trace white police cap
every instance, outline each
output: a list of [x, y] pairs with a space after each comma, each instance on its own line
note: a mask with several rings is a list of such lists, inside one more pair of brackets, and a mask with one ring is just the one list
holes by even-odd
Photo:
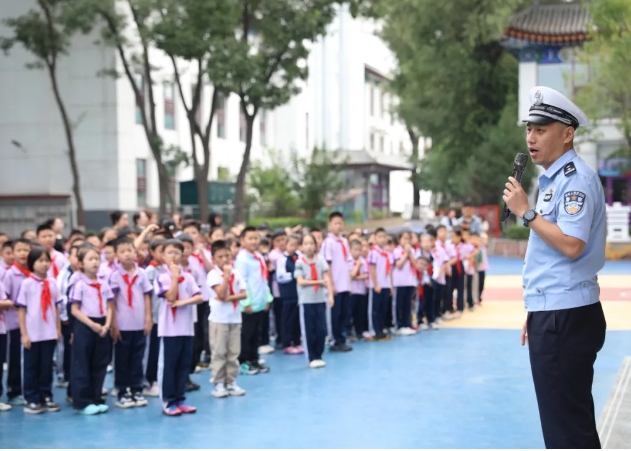
[[544, 125], [554, 122], [560, 122], [576, 128], [587, 125], [589, 121], [586, 115], [571, 101], [561, 93], [551, 88], [543, 86], [538, 86], [533, 88], [529, 92], [529, 98], [531, 105], [529, 112], [529, 116], [522, 122], [527, 122]]

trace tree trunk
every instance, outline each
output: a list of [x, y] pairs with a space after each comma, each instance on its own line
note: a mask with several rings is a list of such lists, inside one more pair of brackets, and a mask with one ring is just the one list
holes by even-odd
[[412, 144], [412, 177], [411, 177], [413, 189], [413, 207], [411, 219], [420, 219], [420, 193], [418, 169], [419, 161], [419, 154], [418, 137], [410, 127], [406, 128]]
[[246, 143], [241, 166], [236, 182], [235, 205], [236, 212], [235, 213], [235, 222], [243, 222], [245, 219], [245, 180], [249, 164], [251, 152], [253, 133], [253, 126], [256, 113], [256, 108], [252, 115], [248, 115], [244, 105], [242, 102], [242, 109], [246, 117]]
[[206, 221], [209, 215], [208, 183], [208, 169], [204, 170], [205, 165], [200, 165], [197, 153], [197, 149], [195, 137], [196, 136], [193, 122], [189, 122], [190, 127], [192, 151], [192, 155], [194, 176], [196, 183], [198, 197], [199, 215], [202, 222]]

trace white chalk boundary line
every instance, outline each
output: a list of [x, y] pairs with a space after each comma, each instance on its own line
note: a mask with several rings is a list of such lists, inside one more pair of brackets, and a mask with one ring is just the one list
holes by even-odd
[[601, 422], [600, 433], [602, 440], [602, 448], [606, 449], [616, 422], [617, 417], [628, 387], [631, 383], [631, 357], [625, 357], [618, 378], [613, 395], [610, 398], [605, 407], [605, 415]]

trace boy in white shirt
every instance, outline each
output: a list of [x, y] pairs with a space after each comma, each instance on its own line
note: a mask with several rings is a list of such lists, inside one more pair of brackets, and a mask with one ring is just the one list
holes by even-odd
[[211, 252], [214, 264], [214, 268], [208, 273], [207, 282], [209, 293], [210, 312], [209, 319], [209, 336], [211, 351], [211, 359], [210, 368], [212, 375], [211, 382], [216, 385], [211, 395], [218, 398], [244, 395], [245, 391], [236, 384], [236, 380], [240, 367], [238, 359], [241, 351], [241, 327], [242, 319], [239, 301], [247, 298], [245, 282], [231, 264], [231, 254], [229, 246], [225, 240], [216, 240], [211, 247]]

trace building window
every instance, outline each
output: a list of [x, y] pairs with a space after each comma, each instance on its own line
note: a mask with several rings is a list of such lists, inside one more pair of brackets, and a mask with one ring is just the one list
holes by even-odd
[[262, 108], [259, 113], [259, 139], [261, 147], [266, 145], [266, 111]]
[[217, 130], [217, 137], [225, 139], [226, 135], [225, 126], [225, 99], [224, 94], [220, 93], [217, 96], [216, 101], [217, 105], [216, 106]]
[[134, 81], [137, 88], [140, 94], [140, 98], [136, 98], [135, 121], [138, 124], [143, 124], [143, 111], [145, 104], [145, 95], [144, 76], [138, 73], [134, 73]]
[[374, 92], [376, 88], [375, 87], [373, 82], [371, 81], [369, 81], [370, 97], [370, 115], [373, 116], [374, 116]]
[[245, 115], [242, 110], [241, 112], [240, 110], [239, 117], [239, 139], [242, 143], [246, 141], [246, 129], [247, 125]]
[[175, 130], [175, 116], [174, 95], [175, 91], [173, 83], [164, 83], [164, 125], [165, 129], [171, 130]]
[[373, 132], [371, 132], [370, 135], [370, 150], [374, 150], [375, 148], [375, 137]]
[[218, 166], [217, 171], [217, 180], [220, 181], [230, 181], [230, 173], [229, 168], [221, 166]]
[[[201, 124], [201, 106], [202, 100], [201, 102], [203, 91], [203, 86], [202, 89], [200, 93], [200, 98], [199, 103], [195, 111], [195, 120], [197, 124]], [[191, 88], [191, 108], [193, 105], [194, 100], [195, 96], [195, 93], [197, 86], [196, 84], [193, 84]]]
[[136, 159], [137, 191], [137, 207], [146, 207], [147, 203], [147, 184], [146, 180], [147, 168], [147, 163], [146, 159]]
[[386, 93], [382, 91], [381, 93], [380, 100], [380, 109], [381, 117], [384, 117], [385, 119], [386, 113]]
[[385, 151], [384, 135], [380, 136], [380, 152], [384, 153]]

